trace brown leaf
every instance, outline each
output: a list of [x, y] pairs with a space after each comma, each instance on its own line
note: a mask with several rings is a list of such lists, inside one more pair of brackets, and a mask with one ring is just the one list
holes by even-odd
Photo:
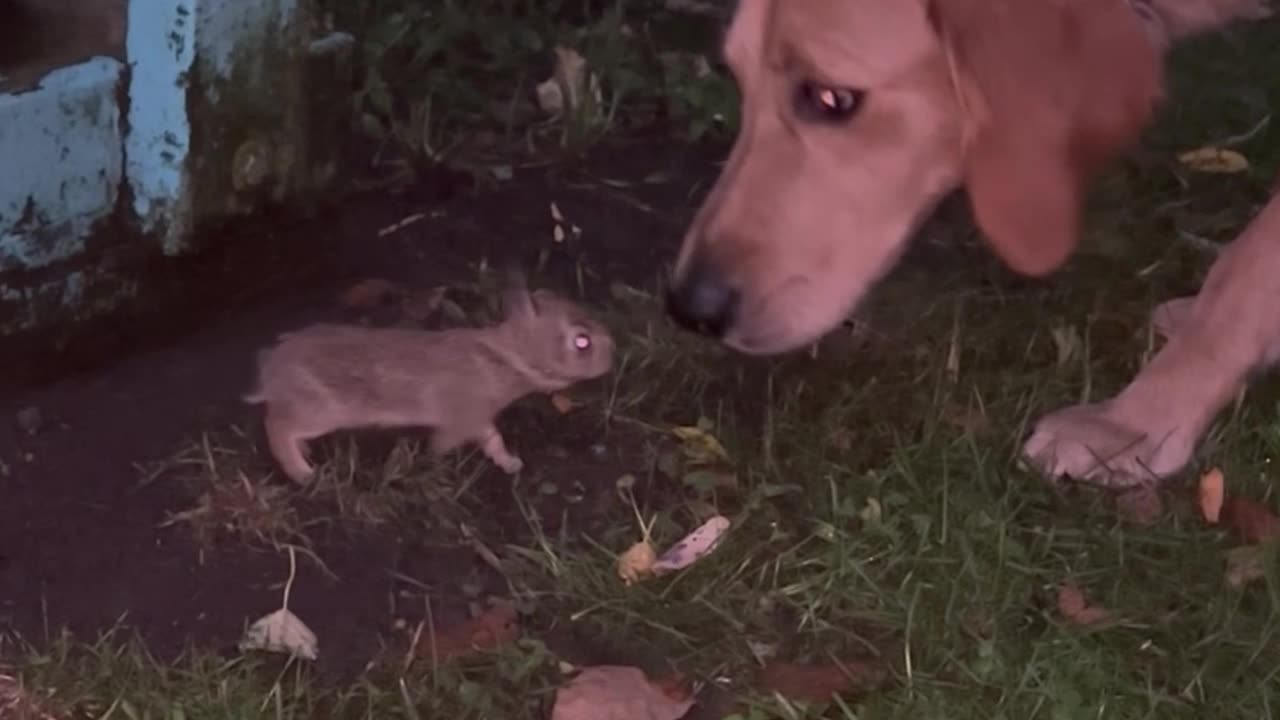
[[868, 691], [882, 687], [889, 675], [883, 666], [864, 661], [852, 660], [838, 664], [800, 664], [777, 661], [770, 661], [758, 672], [757, 685], [766, 690], [778, 693], [790, 699], [818, 703], [829, 702], [832, 696], [849, 692]]
[[1164, 503], [1159, 493], [1155, 488], [1143, 486], [1120, 493], [1116, 498], [1116, 505], [1118, 513], [1125, 519], [1141, 527], [1149, 527], [1153, 525], [1160, 519], [1164, 512]]
[[1059, 613], [1068, 621], [1077, 625], [1091, 625], [1109, 619], [1110, 613], [1104, 608], [1088, 605], [1083, 593], [1073, 582], [1067, 582], [1060, 585], [1058, 589], [1057, 602]]
[[586, 668], [568, 683], [557, 690], [555, 703], [550, 720], [677, 720], [685, 715], [694, 702], [690, 699], [674, 700], [648, 679], [639, 668], [620, 666], [597, 666]]
[[1263, 505], [1247, 498], [1231, 497], [1224, 504], [1222, 515], [1223, 523], [1236, 531], [1245, 543], [1260, 544], [1280, 536], [1280, 520]]
[[1220, 518], [1224, 500], [1224, 489], [1225, 479], [1221, 469], [1213, 468], [1202, 476], [1199, 483], [1198, 494], [1199, 507], [1204, 518], [1209, 524], [1217, 524]]
[[378, 305], [390, 298], [400, 295], [403, 291], [401, 287], [395, 283], [381, 278], [370, 278], [361, 281], [350, 287], [341, 294], [338, 301], [346, 307], [356, 309], [370, 308]]
[[[493, 649], [516, 638], [520, 631], [517, 610], [509, 603], [497, 603], [481, 614], [456, 627], [444, 629], [437, 628], [434, 635], [434, 656], [439, 662], [475, 651]], [[416, 651], [417, 657], [432, 658], [432, 637], [429, 630], [424, 630], [419, 637]]]

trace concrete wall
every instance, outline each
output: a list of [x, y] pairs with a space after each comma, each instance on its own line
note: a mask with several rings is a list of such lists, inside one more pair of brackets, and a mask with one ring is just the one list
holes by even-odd
[[[319, 56], [313, 51], [308, 0], [128, 0], [86, 0], [67, 11], [67, 0], [10, 0], [36, 8], [36, 19], [65, 10], [70, 18], [98, 13], [101, 35], [69, 33], [63, 23], [28, 28], [25, 38], [46, 30], [82, 45], [66, 49], [50, 38], [30, 45], [55, 49], [42, 56], [0, 58], [0, 117], [0, 335], [78, 322], [134, 299], [147, 285], [139, 273], [142, 262], [155, 256], [191, 253], [217, 240], [206, 229], [270, 204], [297, 201], [323, 188], [336, 172], [335, 138], [317, 135], [314, 102], [321, 88], [344, 84], [344, 42], [322, 44], [339, 52]], [[48, 72], [49, 61], [87, 53], [96, 57]], [[113, 45], [112, 13], [124, 13], [122, 46]]]

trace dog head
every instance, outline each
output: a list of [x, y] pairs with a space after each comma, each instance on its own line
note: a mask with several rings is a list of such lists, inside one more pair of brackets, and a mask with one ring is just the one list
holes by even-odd
[[840, 322], [900, 256], [917, 225], [947, 191], [966, 185], [977, 221], [994, 250], [1014, 271], [1039, 276], [1059, 268], [1075, 247], [1082, 197], [1090, 176], [1139, 137], [1161, 95], [1160, 52], [1145, 33], [1141, 18], [1122, 0], [741, 0], [725, 40], [725, 55], [742, 93], [742, 125], [726, 166], [689, 229], [674, 270], [668, 306], [678, 321], [718, 336], [739, 351], [756, 354], [785, 352], [813, 341]]

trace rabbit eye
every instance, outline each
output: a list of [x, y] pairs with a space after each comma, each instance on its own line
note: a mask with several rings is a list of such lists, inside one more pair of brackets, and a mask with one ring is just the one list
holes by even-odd
[[591, 338], [585, 334], [579, 333], [573, 337], [573, 344], [575, 348], [581, 351], [584, 351], [590, 348], [592, 344]]

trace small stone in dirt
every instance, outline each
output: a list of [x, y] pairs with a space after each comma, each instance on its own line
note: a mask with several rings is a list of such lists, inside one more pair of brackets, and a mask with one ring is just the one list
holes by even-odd
[[40, 431], [44, 424], [44, 419], [39, 408], [34, 406], [29, 406], [23, 408], [16, 413], [16, 421], [20, 429], [21, 429], [29, 434], [34, 435]]
[[1232, 587], [1238, 589], [1253, 581], [1265, 577], [1266, 548], [1259, 545], [1245, 545], [1228, 550], [1226, 563], [1227, 567], [1225, 575], [1228, 584]]
[[1121, 493], [1116, 498], [1116, 505], [1117, 511], [1122, 518], [1140, 527], [1149, 527], [1155, 525], [1164, 513], [1164, 503], [1158, 491], [1154, 487], [1142, 486]]

